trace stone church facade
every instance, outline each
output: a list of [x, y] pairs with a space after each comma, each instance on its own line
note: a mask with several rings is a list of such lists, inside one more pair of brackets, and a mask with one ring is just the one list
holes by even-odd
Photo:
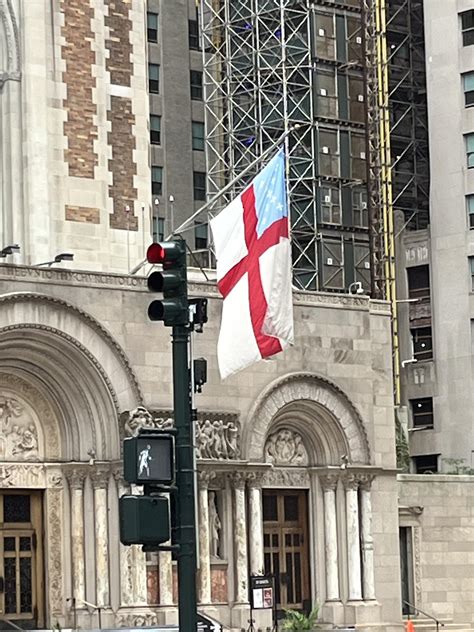
[[[222, 383], [217, 374], [216, 345], [221, 303], [213, 283], [192, 283], [191, 293], [209, 298], [209, 321], [203, 333], [194, 335], [195, 355], [208, 358], [209, 382], [197, 397], [198, 419], [196, 430], [198, 466], [199, 568], [197, 580], [200, 609], [232, 628], [248, 627], [249, 575], [270, 572], [277, 576], [277, 598], [281, 607], [308, 608], [320, 603], [322, 620], [333, 623], [398, 627], [400, 620], [397, 496], [390, 359], [390, 316], [386, 305], [363, 297], [295, 294], [296, 345], [270, 362], [262, 362]], [[169, 553], [145, 556], [139, 547], [122, 547], [118, 537], [118, 497], [128, 490], [122, 478], [121, 441], [141, 427], [166, 427], [172, 424], [169, 330], [145, 319], [149, 298], [145, 278], [5, 265], [0, 267], [0, 421], [1, 425], [0, 505], [4, 514], [1, 535], [11, 554], [4, 553], [2, 571], [10, 573], [3, 598], [3, 617], [19, 621], [34, 619], [37, 626], [97, 627], [99, 605], [103, 626], [134, 626], [176, 621], [176, 569]], [[268, 614], [256, 613], [259, 627], [272, 625]], [[13, 581], [12, 568], [24, 569], [21, 579]]]

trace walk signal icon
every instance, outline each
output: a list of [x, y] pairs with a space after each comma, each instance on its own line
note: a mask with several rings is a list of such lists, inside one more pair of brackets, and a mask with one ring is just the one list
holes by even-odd
[[124, 439], [124, 477], [127, 482], [139, 485], [152, 484], [170, 485], [174, 479], [174, 436], [166, 434], [144, 434], [131, 438]]

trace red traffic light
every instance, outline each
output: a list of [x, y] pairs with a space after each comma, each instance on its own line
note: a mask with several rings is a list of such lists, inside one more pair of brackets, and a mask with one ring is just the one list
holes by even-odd
[[148, 248], [146, 257], [148, 262], [152, 264], [163, 263], [166, 259], [166, 253], [165, 249], [162, 244], [158, 243], [152, 243]]
[[147, 261], [151, 264], [159, 264], [157, 263], [165, 264], [171, 262], [178, 262], [183, 256], [184, 258], [186, 253], [184, 240], [176, 240], [174, 241], [152, 243], [147, 250]]

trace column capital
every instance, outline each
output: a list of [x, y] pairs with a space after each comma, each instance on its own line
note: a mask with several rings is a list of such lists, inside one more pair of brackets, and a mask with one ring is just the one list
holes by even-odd
[[95, 466], [91, 473], [91, 481], [94, 489], [99, 489], [107, 487], [110, 475], [111, 474], [109, 466]]
[[375, 477], [375, 475], [367, 473], [360, 473], [356, 475], [359, 485], [360, 489], [364, 491], [370, 491], [372, 483]]
[[342, 480], [344, 487], [346, 491], [357, 491], [359, 483], [357, 475], [353, 473], [345, 472], [343, 476], [342, 475]]
[[88, 472], [86, 468], [87, 466], [80, 466], [68, 467], [64, 472], [69, 484], [71, 489], [83, 489], [84, 482], [87, 477]]
[[199, 470], [198, 473], [199, 489], [208, 489], [211, 482], [216, 478], [216, 474], [214, 471], [206, 470]]
[[329, 474], [324, 474], [319, 477], [320, 481], [323, 491], [335, 491], [340, 477], [338, 473], [333, 473]]
[[261, 489], [264, 476], [264, 472], [250, 472], [246, 474], [247, 482], [248, 482], [248, 486], [253, 489]]
[[234, 489], [245, 489], [247, 478], [247, 474], [243, 472], [233, 472], [235, 473], [231, 474], [231, 478], [232, 484]]

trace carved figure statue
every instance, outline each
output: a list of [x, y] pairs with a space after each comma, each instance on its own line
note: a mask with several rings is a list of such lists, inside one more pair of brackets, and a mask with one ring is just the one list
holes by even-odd
[[212, 558], [220, 559], [220, 534], [222, 525], [218, 513], [216, 495], [214, 491], [209, 491], [209, 520], [210, 542], [210, 554]]
[[0, 458], [8, 458], [21, 456], [24, 460], [35, 460], [39, 457], [38, 450], [38, 439], [36, 427], [30, 415], [23, 405], [14, 398], [6, 397], [0, 397]]
[[287, 429], [281, 429], [268, 436], [265, 447], [265, 460], [276, 465], [304, 465], [308, 463], [307, 453], [301, 436], [298, 432]]

